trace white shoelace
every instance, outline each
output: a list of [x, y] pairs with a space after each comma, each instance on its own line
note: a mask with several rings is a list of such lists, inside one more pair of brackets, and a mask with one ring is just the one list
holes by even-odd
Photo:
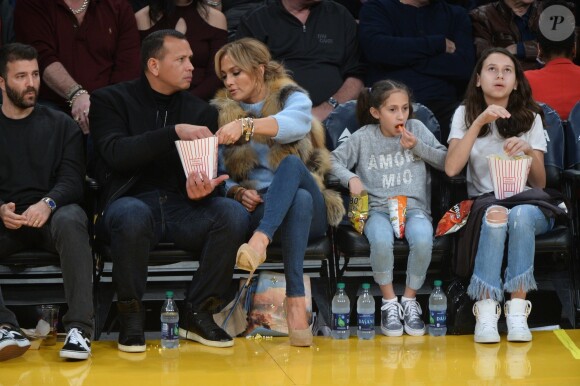
[[504, 312], [509, 318], [509, 323], [511, 328], [514, 329], [521, 330], [519, 329], [527, 330], [529, 329], [527, 323], [527, 318], [531, 310], [531, 302], [527, 301], [526, 306], [524, 313], [514, 313], [509, 311], [507, 304], [506, 304]]
[[415, 300], [409, 300], [405, 302], [404, 303], [404, 315], [409, 316], [412, 318], [416, 317], [421, 319], [422, 311], [420, 304]]
[[18, 339], [22, 339], [22, 335], [17, 337], [15, 334], [15, 331], [10, 330], [2, 327], [1, 329], [0, 327], [0, 338], [3, 336], [5, 336], [11, 339], [15, 340], [18, 338]]
[[399, 322], [398, 321], [402, 319], [403, 319], [403, 309], [400, 303], [396, 302], [387, 302], [382, 304], [381, 309], [383, 311], [387, 311], [387, 322], [389, 323], [395, 321]]
[[487, 330], [491, 329], [497, 332], [497, 323], [501, 310], [498, 303], [496, 306], [496, 312], [492, 314], [487, 314], [481, 315], [476, 305], [474, 303], [473, 309], [473, 313], [476, 317], [482, 329], [483, 330]]
[[84, 337], [82, 336], [77, 328], [73, 328], [69, 331], [68, 336], [68, 342], [72, 343], [73, 344], [78, 344], [82, 346], [85, 350], [90, 352], [90, 349]]

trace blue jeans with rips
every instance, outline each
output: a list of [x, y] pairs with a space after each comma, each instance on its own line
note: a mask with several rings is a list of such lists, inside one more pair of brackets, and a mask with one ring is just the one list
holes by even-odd
[[[482, 223], [480, 236], [473, 274], [468, 289], [468, 294], [472, 299], [481, 300], [488, 297], [497, 301], [502, 301], [505, 290], [509, 293], [521, 290], [527, 292], [537, 288], [533, 273], [533, 269], [535, 249], [535, 236], [545, 233], [554, 227], [554, 219], [546, 217], [538, 207], [533, 205], [518, 205], [509, 210], [507, 222], [489, 222], [486, 217], [489, 211], [497, 208], [506, 209], [499, 206], [493, 206], [488, 209]], [[507, 266], [505, 272], [505, 281], [502, 287], [501, 270], [506, 242], [508, 238], [508, 251]]]
[[[409, 244], [409, 254], [407, 264], [407, 272], [406, 285], [410, 288], [416, 290], [420, 289], [426, 277], [426, 273], [432, 257], [433, 235], [432, 221], [421, 210], [411, 209], [406, 212], [405, 237]], [[392, 284], [393, 278], [394, 256], [393, 252], [394, 233], [388, 213], [375, 210], [371, 210], [366, 224], [364, 228], [364, 232], [370, 244], [370, 258], [375, 282], [380, 285]]]
[[251, 229], [263, 233], [272, 241], [282, 243], [284, 270], [286, 281], [286, 297], [300, 297], [305, 296], [303, 277], [303, 263], [308, 241], [325, 236], [328, 227], [325, 200], [315, 180], [304, 164], [298, 157], [291, 155], [284, 158], [276, 170], [271, 183], [263, 197], [264, 203], [258, 206], [252, 214]]
[[181, 194], [159, 190], [155, 190], [117, 199], [107, 208], [97, 230], [100, 238], [109, 243], [113, 265], [113, 281], [120, 301], [141, 300], [145, 290], [147, 279], [147, 265], [150, 251], [160, 242], [173, 242], [177, 248], [183, 249], [197, 254], [199, 258], [199, 266], [186, 293], [186, 301], [191, 305], [193, 310], [202, 310], [209, 298], [221, 299], [232, 281], [237, 250], [248, 236], [249, 218], [248, 212], [237, 202], [228, 198], [210, 196], [196, 202]]

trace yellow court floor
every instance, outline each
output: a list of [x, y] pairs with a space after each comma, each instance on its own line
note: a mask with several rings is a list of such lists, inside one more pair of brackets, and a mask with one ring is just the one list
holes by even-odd
[[405, 336], [396, 338], [379, 335], [372, 341], [359, 341], [355, 336], [344, 342], [325, 337], [315, 337], [315, 346], [308, 348], [290, 347], [286, 338], [251, 340], [237, 337], [234, 347], [222, 349], [206, 347], [189, 341], [182, 341], [178, 350], [160, 350], [158, 341], [148, 341], [147, 352], [139, 354], [120, 353], [116, 348], [116, 342], [106, 341], [93, 342], [93, 355], [88, 361], [66, 362], [57, 357], [61, 344], [29, 351], [22, 357], [0, 363], [0, 386], [25, 385], [62, 385], [66, 386], [117, 385], [268, 385], [430, 385], [580, 385], [580, 330], [534, 331], [532, 343], [507, 343], [503, 334], [501, 343], [487, 345], [473, 344], [473, 336], [417, 337]]

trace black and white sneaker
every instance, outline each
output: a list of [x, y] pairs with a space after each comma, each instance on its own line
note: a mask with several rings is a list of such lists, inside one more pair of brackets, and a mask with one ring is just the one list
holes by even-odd
[[90, 340], [82, 330], [75, 328], [72, 328], [68, 333], [64, 345], [60, 351], [60, 357], [63, 358], [81, 360], [87, 359], [91, 354], [91, 344]]
[[30, 346], [30, 342], [20, 331], [20, 330], [9, 325], [0, 326], [0, 361], [3, 361], [17, 357], [25, 353]]

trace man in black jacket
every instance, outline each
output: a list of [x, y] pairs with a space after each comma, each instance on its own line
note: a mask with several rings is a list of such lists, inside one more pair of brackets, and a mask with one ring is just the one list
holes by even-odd
[[[350, 13], [343, 6], [332, 1], [324, 0], [269, 0], [243, 15], [239, 23], [236, 38], [251, 37], [261, 41], [267, 45], [274, 59], [283, 63], [298, 84], [307, 90], [313, 103], [312, 114], [319, 120], [324, 123], [338, 105], [357, 98], [362, 88], [365, 68], [360, 59], [360, 52], [357, 35], [357, 23]], [[333, 117], [340, 120], [345, 118]]]
[[105, 186], [99, 205], [100, 216], [97, 225], [97, 237], [109, 245], [113, 262], [113, 278], [118, 298], [117, 304], [121, 325], [118, 343], [119, 350], [127, 352], [145, 352], [143, 307], [141, 301], [146, 286], [149, 251], [159, 242], [172, 242], [178, 247], [199, 254], [200, 265], [186, 294], [186, 312], [181, 321], [180, 336], [214, 347], [228, 347], [233, 345], [233, 339], [214, 322], [212, 314], [232, 280], [237, 248], [245, 241], [249, 224], [248, 212], [236, 201], [214, 195], [215, 188], [228, 177], [224, 175], [212, 180], [206, 175], [193, 173], [185, 177], [174, 141], [210, 137], [217, 129], [217, 111], [206, 103], [186, 92], [190, 85], [193, 67], [190, 60], [193, 53], [184, 35], [174, 30], [162, 30], [149, 35], [142, 43], [142, 66], [145, 72], [140, 79], [103, 88], [92, 94], [90, 115], [92, 131], [98, 156], [97, 171]]
[[[35, 247], [59, 253], [68, 310], [62, 319], [68, 333], [60, 357], [72, 359], [87, 359], [91, 354], [90, 339], [93, 330], [92, 283], [92, 256], [87, 228], [87, 215], [77, 203], [83, 200], [84, 161], [81, 131], [74, 121], [64, 113], [36, 104], [40, 83], [40, 77], [36, 51], [33, 47], [13, 42], [0, 49], [0, 85], [4, 102], [1, 107], [0, 122], [0, 242], [0, 260], [18, 251]], [[0, 292], [0, 360], [12, 358], [25, 352], [31, 344], [20, 333], [15, 315], [5, 307]]]

